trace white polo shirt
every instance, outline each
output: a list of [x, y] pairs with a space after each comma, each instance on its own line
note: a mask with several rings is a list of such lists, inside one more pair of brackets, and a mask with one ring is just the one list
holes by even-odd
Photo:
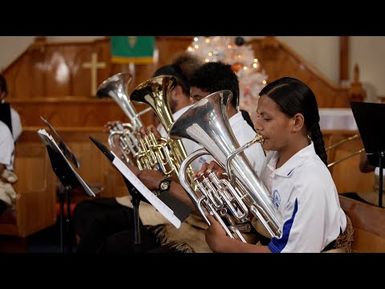
[[14, 148], [14, 144], [13, 137], [8, 127], [4, 122], [0, 121], [0, 164], [2, 164], [6, 165], [7, 169], [13, 170]]
[[274, 204], [281, 213], [283, 217], [283, 226], [281, 239], [273, 238], [268, 245], [269, 249], [273, 252], [321, 252], [327, 245], [338, 237], [341, 231], [344, 231], [346, 227], [346, 216], [340, 206], [337, 190], [328, 169], [315, 152], [313, 142], [292, 156], [281, 168], [275, 169], [278, 157], [277, 152], [269, 152], [266, 159], [266, 165], [261, 175], [262, 179], [272, 195], [272, 199]]
[[[182, 138], [182, 142], [187, 154], [187, 156], [189, 155], [198, 149], [203, 148], [195, 142], [191, 140], [184, 138]], [[194, 171], [198, 171], [203, 163], [205, 162], [205, 160], [204, 155], [196, 160], [191, 164]], [[173, 118], [175, 122], [183, 113], [189, 109], [192, 105], [187, 105], [189, 106], [184, 107], [173, 114]], [[169, 138], [168, 134], [164, 128], [162, 124], [160, 124], [157, 129], [162, 137]]]
[[21, 134], [22, 130], [22, 127], [19, 114], [18, 113], [18, 112], [11, 107], [11, 118], [12, 124], [13, 138], [15, 142]]

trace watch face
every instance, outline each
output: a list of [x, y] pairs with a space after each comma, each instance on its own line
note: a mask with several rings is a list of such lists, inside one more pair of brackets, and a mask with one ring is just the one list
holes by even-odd
[[160, 190], [164, 191], [169, 189], [170, 181], [168, 180], [163, 180], [160, 184]]

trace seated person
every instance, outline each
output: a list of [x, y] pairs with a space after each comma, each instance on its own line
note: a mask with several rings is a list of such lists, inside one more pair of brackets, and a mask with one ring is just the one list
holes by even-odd
[[0, 120], [0, 215], [9, 207], [13, 205], [16, 199], [16, 194], [12, 186], [12, 183], [16, 182], [17, 179], [15, 174], [12, 172], [13, 168], [14, 143], [12, 135], [8, 127]]
[[17, 111], [6, 102], [5, 99], [8, 94], [8, 90], [7, 83], [5, 78], [1, 73], [0, 76], [0, 121], [3, 121], [8, 127], [12, 135], [15, 142], [19, 137], [21, 135], [22, 129], [20, 118], [20, 117]]

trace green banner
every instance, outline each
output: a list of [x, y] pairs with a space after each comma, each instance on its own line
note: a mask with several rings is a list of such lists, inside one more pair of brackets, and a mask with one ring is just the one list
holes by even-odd
[[151, 36], [111, 36], [111, 51], [112, 57], [111, 61], [117, 63], [128, 63], [145, 64], [153, 62], [153, 58], [155, 45], [155, 37]]

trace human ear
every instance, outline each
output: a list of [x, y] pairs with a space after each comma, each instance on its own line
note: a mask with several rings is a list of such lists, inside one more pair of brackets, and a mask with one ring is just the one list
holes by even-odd
[[294, 115], [292, 119], [293, 123], [292, 128], [293, 132], [296, 132], [301, 131], [304, 126], [304, 116], [300, 113], [298, 113]]
[[175, 86], [173, 90], [171, 92], [171, 99], [174, 101], [178, 101], [179, 96], [180, 98], [180, 94], [182, 91], [180, 85], [176, 85], [178, 86]]

